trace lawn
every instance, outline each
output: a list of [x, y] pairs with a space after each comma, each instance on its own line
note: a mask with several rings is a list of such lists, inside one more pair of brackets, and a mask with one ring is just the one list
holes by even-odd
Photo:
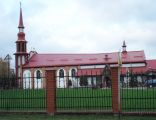
[[121, 98], [122, 102], [122, 110], [125, 111], [149, 111], [153, 112], [152, 111], [156, 112], [156, 88], [129, 88], [127, 89], [123, 89], [121, 90], [122, 100]]
[[[105, 89], [97, 88], [68, 88], [62, 89], [64, 88], [60, 88], [56, 90], [56, 105], [57, 111], [68, 111], [66, 110], [73, 111], [103, 111], [112, 111], [112, 92], [110, 88]], [[12, 110], [23, 111], [21, 110], [28, 111], [46, 111], [46, 94], [45, 90], [23, 90], [19, 89], [17, 90], [0, 90], [0, 110]], [[131, 111], [139, 111], [137, 112], [143, 111], [147, 111], [156, 112], [156, 88], [130, 88], [127, 89], [123, 88], [125, 89], [121, 89], [122, 101], [122, 111], [128, 112]]]
[[[100, 88], [96, 89], [88, 88], [80, 88], [74, 89], [71, 88], [67, 89], [58, 89], [57, 92], [57, 106], [58, 110], [62, 109], [73, 110], [102, 110], [107, 111], [105, 110], [111, 111], [112, 107], [112, 103], [111, 90], [110, 88], [106, 89], [102, 89]], [[152, 112], [156, 112], [156, 88], [123, 88], [125, 89], [121, 89], [121, 93], [122, 111], [128, 112], [135, 111], [141, 112], [143, 111]]]
[[16, 89], [12, 90], [0, 90], [0, 110], [21, 110], [19, 111], [24, 110], [42, 110], [46, 109], [46, 99], [45, 99], [46, 97], [45, 90], [31, 90], [29, 89], [25, 90], [19, 89]]
[[147, 119], [151, 120], [155, 120], [156, 119], [156, 115], [155, 117], [153, 116], [121, 116], [119, 119], [119, 117], [104, 115], [57, 115], [53, 116], [43, 115], [25, 115], [9, 114], [3, 114], [5, 115], [0, 115], [0, 120], [147, 120]]
[[70, 110], [111, 110], [112, 108], [112, 100], [111, 89], [103, 89], [97, 88], [99, 89], [87, 88], [70, 88], [66, 89], [57, 89], [56, 96], [57, 94], [56, 102], [57, 100], [57, 109], [59, 110], [63, 109]]

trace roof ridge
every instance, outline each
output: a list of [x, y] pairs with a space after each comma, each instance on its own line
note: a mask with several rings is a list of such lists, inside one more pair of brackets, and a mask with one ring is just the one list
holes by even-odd
[[88, 54], [86, 55], [99, 54], [107, 54], [118, 53], [116, 52], [112, 52], [108, 53], [38, 53], [38, 55], [85, 55]]
[[[38, 55], [58, 55], [56, 54], [61, 55], [84, 55], [89, 54], [87, 55], [96, 54], [108, 54], [119, 53], [117, 52], [108, 52], [104, 53], [100, 52], [98, 53], [38, 53]], [[144, 50], [140, 50], [136, 51], [127, 51], [128, 53], [131, 52], [144, 52]]]
[[145, 61], [154, 61], [155, 60], [156, 62], [156, 59], [148, 59]]

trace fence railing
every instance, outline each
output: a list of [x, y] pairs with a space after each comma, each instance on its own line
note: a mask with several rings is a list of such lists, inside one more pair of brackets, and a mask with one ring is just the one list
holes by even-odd
[[[120, 75], [120, 86], [117, 81], [118, 81], [117, 77], [118, 77], [117, 69], [114, 68], [111, 72], [111, 77], [109, 76], [97, 74], [87, 74], [71, 76], [55, 76], [57, 71], [46, 71], [46, 76], [38, 78], [34, 77], [25, 77], [16, 79], [14, 78], [0, 78], [0, 110], [1, 112], [5, 111], [18, 112], [24, 111], [29, 112], [46, 112], [50, 113], [61, 112], [100, 112], [121, 113], [125, 113], [129, 112], [134, 113], [156, 113], [156, 75], [138, 74]], [[118, 94], [118, 85], [120, 88], [120, 94]], [[122, 107], [119, 111], [119, 105]], [[117, 104], [120, 102], [121, 104]]]
[[152, 75], [138, 74], [132, 74], [129, 76], [121, 76], [121, 92], [122, 110], [124, 112], [136, 112], [134, 113], [141, 112], [156, 112], [156, 75]]
[[24, 81], [20, 81], [22, 78], [19, 78], [18, 80], [14, 78], [0, 78], [0, 111], [18, 111], [16, 112], [25, 111], [31, 112], [36, 111], [34, 112], [41, 111], [45, 111], [46, 109], [46, 90], [41, 88], [43, 88], [44, 77], [40, 78], [42, 79], [30, 78], [23, 78], [23, 80]]
[[57, 111], [67, 111], [65, 112], [72, 111], [77, 111], [82, 112], [87, 111], [85, 112], [94, 111], [112, 111], [112, 95], [111, 84], [105, 83], [107, 82], [103, 80], [103, 76], [101, 75], [94, 75], [92, 76], [74, 76], [76, 77], [69, 76], [59, 77], [61, 76], [56, 76], [57, 83], [56, 94], [56, 107]]

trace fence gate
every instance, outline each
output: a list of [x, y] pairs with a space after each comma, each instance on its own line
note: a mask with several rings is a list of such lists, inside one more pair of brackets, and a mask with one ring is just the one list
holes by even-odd
[[98, 74], [102, 72], [97, 72], [97, 70], [87, 71], [89, 70], [83, 71], [79, 71], [76, 75], [73, 69], [72, 73], [67, 76], [66, 77], [63, 70], [60, 70], [56, 77], [56, 108], [57, 112], [61, 112], [65, 113], [70, 112], [81, 112], [79, 113], [90, 112], [113, 112], [112, 107], [113, 107], [112, 104], [112, 81], [111, 72], [106, 69], [106, 71], [102, 74]]

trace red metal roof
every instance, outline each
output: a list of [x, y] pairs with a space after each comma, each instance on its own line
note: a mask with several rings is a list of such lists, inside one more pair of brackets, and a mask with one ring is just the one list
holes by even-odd
[[[121, 74], [126, 74], [127, 71], [129, 71], [130, 73], [131, 69], [133, 73], [144, 73], [152, 70], [156, 71], [156, 60], [148, 60], [145, 62], [148, 64], [144, 67], [139, 67], [129, 68], [123, 67], [121, 70]], [[102, 68], [99, 68], [95, 69], [79, 69], [77, 72], [77, 76], [81, 76], [88, 75], [88, 76], [93, 75], [102, 75], [103, 71], [103, 69]]]
[[[149, 71], [153, 71], [151, 70], [156, 71], [156, 60], [146, 60], [146, 64], [147, 63], [145, 67], [137, 67], [129, 68], [129, 71], [132, 70], [133, 73], [144, 73]], [[128, 68], [122, 68], [121, 72], [122, 74], [126, 74], [126, 73], [128, 69]]]
[[146, 68], [147, 67], [141, 67], [129, 68], [125, 68], [125, 67], [121, 69], [121, 74], [126, 74], [128, 70], [129, 72], [132, 71], [132, 73], [145, 73], [147, 71]]
[[81, 76], [88, 75], [88, 76], [93, 75], [102, 75], [103, 71], [103, 69], [99, 69], [101, 68], [97, 69], [81, 69], [77, 71], [77, 76]]
[[152, 70], [156, 70], [156, 59], [154, 60], [155, 59], [151, 60], [148, 60], [146, 61], [147, 65], [147, 69], [150, 70], [151, 69]]
[[[88, 54], [35, 54], [29, 59], [28, 63], [24, 65], [25, 68], [38, 67], [45, 67], [58, 66], [75, 65], [89, 65], [98, 64], [113, 63], [117, 63], [118, 61], [118, 52], [115, 52], [111, 53], [106, 53]], [[145, 62], [145, 56], [144, 51], [130, 51], [125, 54], [122, 54], [122, 59], [123, 63], [127, 63], [132, 62], [130, 63], [141, 62]], [[106, 61], [106, 57], [107, 55], [107, 59]]]
[[145, 62], [145, 56], [144, 51], [132, 51], [122, 54], [122, 62], [125, 63], [138, 62], [136, 61], [141, 62]]

